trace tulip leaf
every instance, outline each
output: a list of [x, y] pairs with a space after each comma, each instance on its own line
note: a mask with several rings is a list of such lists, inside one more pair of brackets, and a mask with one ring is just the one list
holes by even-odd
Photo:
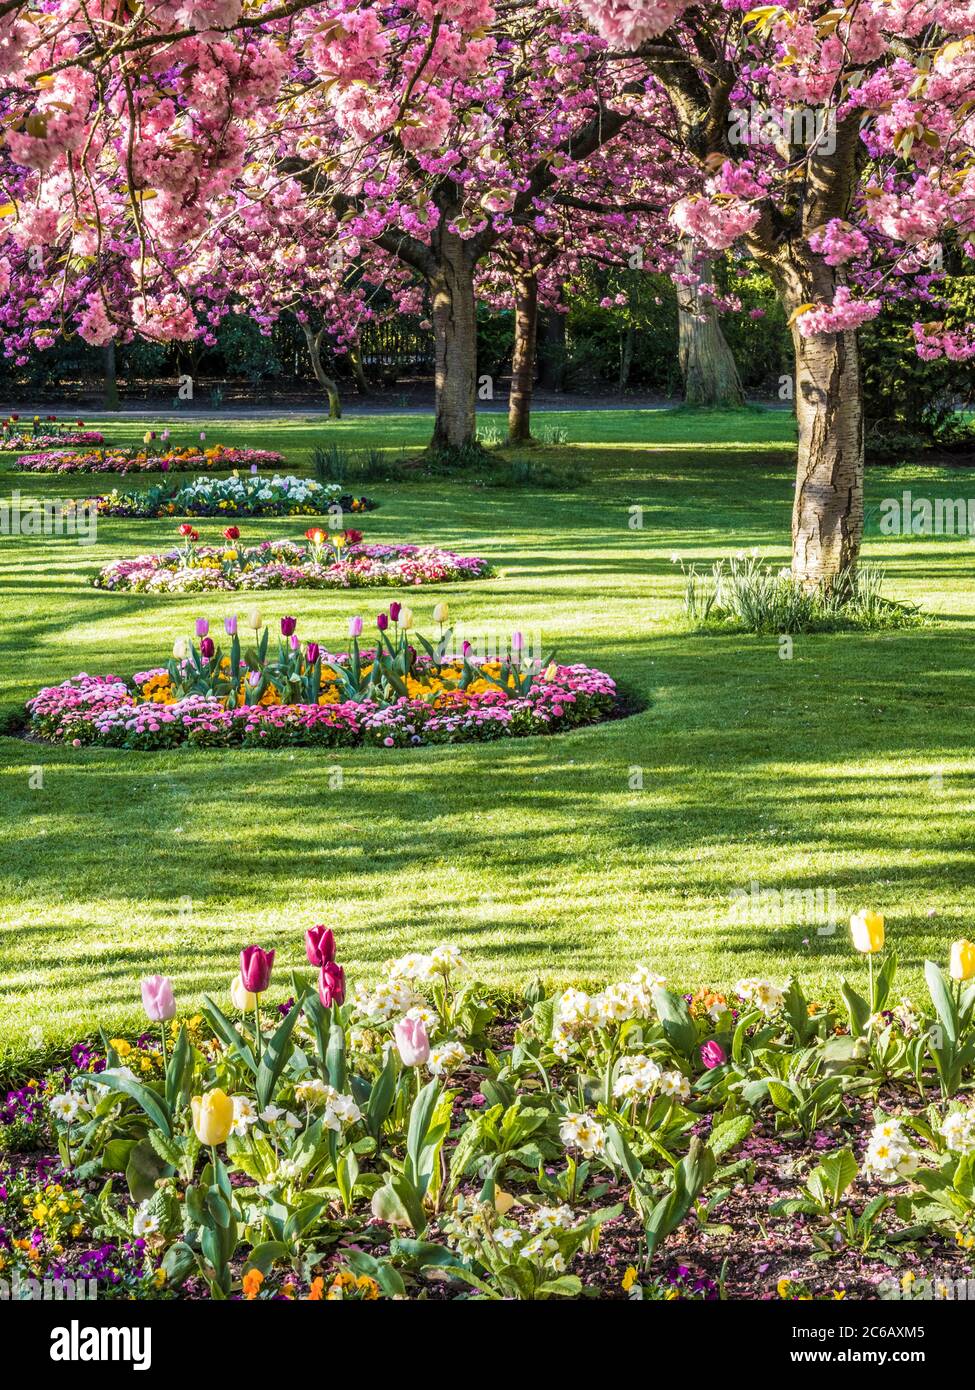
[[432, 1120], [441, 1094], [439, 1081], [434, 1077], [418, 1094], [411, 1108], [407, 1139], [407, 1164], [406, 1171], [411, 1181], [419, 1187], [421, 1198], [426, 1189], [427, 1182], [422, 1180], [423, 1161]]
[[172, 1111], [180, 1104], [186, 1105], [190, 1093], [193, 1071], [194, 1059], [185, 1023], [181, 1028], [167, 1068], [166, 1077], [166, 1101]]
[[395, 1097], [397, 1073], [397, 1067], [395, 1049], [389, 1048], [383, 1069], [372, 1085], [365, 1108], [366, 1127], [370, 1135], [378, 1142], [383, 1124], [388, 1116]]
[[[106, 1086], [111, 1090], [121, 1092], [137, 1102], [156, 1127], [161, 1130], [166, 1137], [171, 1137], [172, 1127], [172, 1117], [165, 1099], [134, 1079], [111, 1071], [103, 1071], [94, 1080], [99, 1086]], [[86, 1075], [76, 1078], [76, 1084], [89, 1084], [94, 1079]]]
[[330, 1083], [337, 1091], [345, 1093], [346, 1088], [346, 1054], [344, 1029], [340, 1023], [333, 1022], [330, 1029], [326, 1059], [326, 1068]]
[[239, 1058], [253, 1073], [257, 1073], [257, 1063], [252, 1049], [230, 1021], [208, 995], [204, 995], [202, 1009], [214, 1030], [232, 1054]]
[[288, 1055], [291, 1035], [302, 1012], [303, 1000], [294, 1005], [278, 1027], [264, 1049], [260, 1064], [257, 1070], [256, 1091], [259, 1107], [262, 1109], [270, 1103]]
[[276, 1261], [287, 1259], [291, 1253], [291, 1248], [286, 1243], [279, 1241], [267, 1241], [253, 1247], [246, 1261], [245, 1272], [255, 1268], [266, 1275]]
[[196, 1254], [190, 1246], [182, 1241], [177, 1241], [166, 1250], [161, 1267], [165, 1273], [167, 1286], [172, 1289], [179, 1288], [198, 1267]]
[[141, 1140], [131, 1149], [125, 1171], [125, 1177], [133, 1202], [143, 1202], [151, 1198], [156, 1190], [156, 1183], [161, 1178], [171, 1176], [174, 1171], [174, 1165], [168, 1163], [157, 1153], [154, 1145], [148, 1140]]
[[697, 1038], [696, 1026], [685, 1001], [673, 993], [661, 987], [657, 987], [653, 992], [653, 1002], [667, 1039], [679, 1053], [686, 1057], [690, 1057], [694, 1050]]
[[927, 960], [924, 969], [925, 978], [932, 1001], [948, 1043], [953, 1045], [957, 1042], [958, 1032], [958, 1017], [956, 1005], [946, 978], [943, 971], [934, 961]]
[[328, 1024], [329, 1014], [322, 1004], [316, 991], [310, 989], [301, 1006], [313, 1033], [320, 1061], [327, 1074], [328, 1032]]

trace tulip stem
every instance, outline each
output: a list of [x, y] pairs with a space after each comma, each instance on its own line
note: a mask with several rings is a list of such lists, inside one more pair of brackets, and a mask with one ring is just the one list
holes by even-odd
[[870, 1015], [872, 1016], [875, 1010], [873, 972], [872, 953], [868, 958], [869, 990], [869, 999]]
[[162, 1020], [160, 1025], [161, 1031], [162, 1055], [163, 1068], [164, 1074], [168, 1069], [166, 1038], [166, 1022]]
[[260, 1018], [259, 994], [255, 994], [255, 1033], [256, 1059], [259, 1067], [261, 1061], [262, 1041]]

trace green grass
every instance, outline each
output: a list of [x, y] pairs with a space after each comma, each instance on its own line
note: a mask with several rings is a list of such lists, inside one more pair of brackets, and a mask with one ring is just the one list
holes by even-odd
[[[184, 1004], [206, 989], [224, 997], [241, 944], [276, 945], [282, 967], [300, 962], [300, 931], [313, 921], [333, 924], [353, 979], [395, 953], [449, 939], [461, 943], [484, 976], [501, 983], [613, 979], [643, 959], [682, 985], [727, 985], [742, 974], [798, 971], [824, 992], [840, 971], [857, 972], [844, 929], [825, 937], [806, 921], [735, 920], [728, 909], [735, 889], [833, 889], [841, 917], [864, 904], [885, 910], [908, 989], [918, 989], [922, 961], [971, 929], [975, 772], [971, 733], [975, 552], [967, 539], [868, 537], [865, 554], [887, 565], [890, 596], [921, 604], [933, 619], [920, 630], [796, 638], [792, 660], [781, 660], [777, 638], [687, 635], [681, 623], [682, 576], [671, 555], [700, 564], [751, 546], [785, 563], [792, 491], [791, 420], [776, 413], [561, 412], [539, 422], [569, 430], [568, 454], [593, 469], [593, 484], [577, 493], [484, 490], [463, 482], [375, 486], [381, 508], [364, 519], [369, 538], [433, 541], [490, 557], [498, 578], [416, 594], [420, 621], [446, 595], [456, 618], [540, 629], [562, 658], [603, 666], [647, 705], [634, 717], [564, 737], [411, 752], [126, 754], [0, 740], [0, 875], [0, 1047], [15, 1052], [75, 1037], [99, 1021], [112, 1029], [139, 1025], [138, 978], [156, 970], [173, 975]], [[81, 670], [130, 672], [160, 660], [201, 610], [201, 600], [98, 594], [85, 583], [99, 563], [166, 544], [171, 522], [103, 522], [94, 548], [68, 540], [0, 538], [2, 702], [8, 705]], [[209, 438], [280, 448], [299, 469], [322, 437], [396, 449], [425, 442], [430, 420], [405, 415], [339, 422], [208, 423]], [[352, 613], [377, 611], [383, 593], [266, 595], [262, 605], [270, 621], [294, 611], [303, 632], [338, 642]], [[975, 474], [904, 467], [868, 474], [868, 509], [904, 487], [929, 496], [975, 494]], [[92, 483], [5, 473], [1, 494], [84, 496]], [[244, 536], [297, 534], [305, 526], [281, 520], [244, 523]], [[144, 423], [110, 429], [111, 439], [141, 438]], [[628, 528], [631, 506], [643, 507], [643, 530]], [[214, 619], [232, 606], [225, 600], [207, 605]]]

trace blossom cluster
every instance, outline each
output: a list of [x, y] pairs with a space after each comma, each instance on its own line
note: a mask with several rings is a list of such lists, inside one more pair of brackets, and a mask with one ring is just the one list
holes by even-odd
[[233, 474], [228, 478], [200, 477], [180, 487], [155, 486], [139, 492], [124, 492], [117, 489], [96, 499], [99, 516], [152, 518], [162, 516], [194, 516], [323, 515], [334, 509], [357, 512], [371, 509], [375, 504], [366, 499], [343, 494], [338, 484], [324, 484], [294, 475], [263, 475], [253, 473], [241, 476]]
[[919, 1167], [919, 1156], [903, 1129], [901, 1118], [883, 1115], [877, 1120], [871, 1133], [862, 1166], [864, 1175], [889, 1184], [912, 1176]]
[[159, 452], [134, 448], [99, 449], [83, 453], [49, 450], [21, 455], [15, 463], [21, 471], [64, 474], [75, 473], [111, 473], [184, 472], [202, 469], [231, 469], [244, 466], [257, 467], [264, 466], [273, 467], [283, 463], [283, 456], [278, 452], [245, 447], [214, 446], [203, 448], [192, 446], [182, 449], [174, 448]]
[[150, 593], [185, 593], [215, 591], [384, 587], [416, 587], [426, 584], [482, 578], [491, 573], [489, 563], [481, 557], [464, 555], [432, 546], [354, 543], [336, 552], [295, 540], [281, 539], [243, 547], [231, 542], [222, 546], [197, 546], [188, 553], [185, 548], [121, 559], [105, 564], [92, 581], [95, 588]]

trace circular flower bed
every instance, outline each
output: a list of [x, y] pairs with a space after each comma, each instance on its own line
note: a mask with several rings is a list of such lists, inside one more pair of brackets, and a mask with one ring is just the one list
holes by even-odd
[[380, 586], [403, 587], [484, 577], [491, 572], [487, 561], [479, 557], [462, 555], [432, 546], [381, 544], [364, 544], [361, 531], [349, 530], [332, 533], [318, 528], [307, 531], [304, 542], [288, 539], [262, 541], [255, 545], [239, 545], [240, 531], [235, 525], [224, 530], [224, 545], [199, 544], [199, 534], [190, 524], [180, 526], [183, 544], [160, 555], [142, 555], [113, 561], [103, 567], [92, 580], [93, 586], [104, 590], [149, 593], [180, 593], [246, 590], [353, 588]]
[[202, 469], [230, 469], [242, 466], [275, 466], [283, 462], [283, 455], [273, 451], [217, 445], [207, 448], [193, 445], [182, 449], [176, 448], [152, 451], [147, 447], [98, 449], [82, 453], [53, 450], [24, 454], [15, 462], [20, 471], [66, 474], [79, 473], [187, 472]]
[[46, 740], [148, 750], [188, 744], [207, 747], [354, 746], [365, 744], [396, 747], [472, 741], [556, 732], [609, 718], [617, 707], [616, 683], [601, 670], [526, 657], [521, 633], [513, 633], [499, 659], [478, 659], [466, 641], [455, 655], [445, 603], [433, 610], [441, 631], [435, 641], [414, 633], [412, 610], [395, 602], [376, 618], [377, 647], [360, 651], [361, 617], [350, 620], [351, 650], [335, 654], [296, 636], [297, 619], [283, 617], [276, 651], [270, 650], [270, 634], [256, 611], [249, 614], [243, 643], [236, 615], [224, 619], [227, 653], [211, 638], [207, 619], [197, 619], [195, 640], [177, 639], [170, 661], [128, 677], [79, 675], [59, 685], [42, 689], [27, 705], [32, 733]]
[[268, 477], [252, 473], [244, 476], [233, 475], [224, 479], [201, 477], [181, 486], [158, 484], [138, 492], [124, 492], [117, 489], [96, 499], [98, 515], [130, 518], [151, 518], [180, 515], [203, 517], [224, 516], [249, 516], [320, 515], [340, 511], [362, 512], [376, 507], [372, 501], [342, 493], [340, 484], [326, 484], [293, 475], [276, 475]]

